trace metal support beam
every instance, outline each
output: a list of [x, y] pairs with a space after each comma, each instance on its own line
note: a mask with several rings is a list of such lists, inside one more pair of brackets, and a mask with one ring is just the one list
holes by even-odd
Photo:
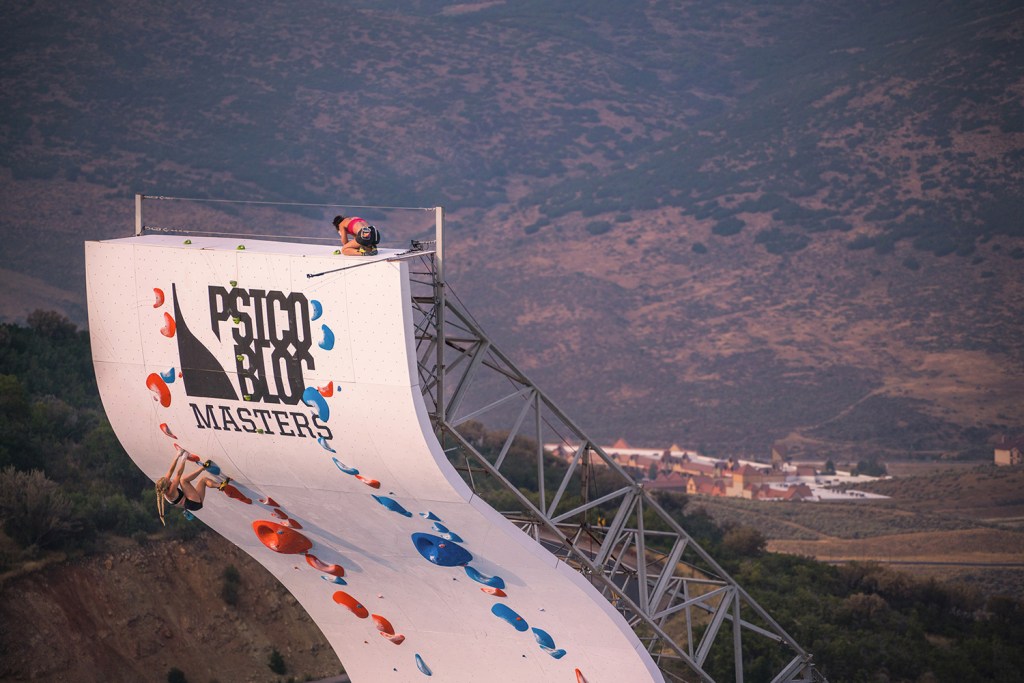
[[[730, 647], [734, 681], [744, 681], [744, 647], [755, 642], [760, 656], [767, 647], [779, 648], [779, 670], [772, 683], [825, 680], [813, 667], [811, 656], [711, 557], [632, 475], [598, 446], [494, 344], [472, 317], [447, 297], [442, 264], [443, 213], [437, 209], [437, 253], [422, 257], [433, 275], [413, 290], [415, 323], [419, 362], [424, 398], [442, 444], [456, 446], [465, 458], [468, 483], [497, 482], [511, 493], [522, 509], [506, 513], [524, 530], [581, 573], [614, 605], [636, 632], [668, 680], [714, 681], [716, 674], [705, 669], [712, 648]], [[486, 426], [495, 431], [507, 431], [502, 444], [489, 450], [471, 441], [462, 431], [470, 421], [487, 419]], [[537, 499], [524, 495], [511, 472], [524, 472], [524, 457], [536, 459]], [[535, 447], [528, 455], [512, 448], [517, 435], [532, 439]], [[544, 438], [560, 444], [565, 459], [558, 459], [545, 448]], [[555, 475], [560, 483], [553, 496], [547, 496], [545, 477]], [[720, 628], [728, 620], [732, 633]], [[679, 643], [668, 632], [681, 634]]]

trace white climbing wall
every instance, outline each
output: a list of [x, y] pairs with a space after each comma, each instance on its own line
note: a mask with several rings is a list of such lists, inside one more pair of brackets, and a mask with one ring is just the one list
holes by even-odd
[[[629, 683], [663, 678], [626, 622], [586, 581], [473, 495], [447, 461], [430, 428], [415, 372], [407, 261], [387, 261], [396, 252], [383, 248], [377, 257], [342, 257], [332, 247], [222, 238], [146, 236], [86, 244], [89, 321], [96, 375], [106, 412], [119, 439], [139, 467], [154, 480], [166, 472], [179, 447], [213, 464], [235, 480], [225, 493], [211, 489], [197, 519], [249, 553], [281, 581], [322, 629], [353, 681], [477, 681]], [[318, 278], [306, 274], [359, 265]]]

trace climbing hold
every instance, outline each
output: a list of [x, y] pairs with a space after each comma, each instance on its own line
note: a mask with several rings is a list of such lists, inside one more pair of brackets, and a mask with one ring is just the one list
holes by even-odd
[[427, 676], [432, 676], [432, 673], [430, 669], [426, 664], [420, 655], [417, 653], [415, 656], [415, 660], [417, 667], [421, 673]]
[[160, 423], [159, 427], [163, 433], [167, 436], [173, 438], [177, 438], [170, 429], [167, 423]]
[[155, 301], [152, 308], [157, 308], [164, 304], [165, 298], [164, 292], [159, 288], [152, 288], [155, 296]]
[[336, 577], [340, 577], [344, 576], [345, 572], [344, 568], [340, 565], [336, 564], [329, 564], [322, 561], [314, 555], [308, 552], [305, 556], [307, 563], [312, 567], [323, 573], [330, 574]]
[[174, 336], [176, 328], [174, 318], [170, 314], [165, 312], [163, 315], [164, 321], [164, 325], [160, 330], [161, 334], [166, 337], [171, 338]]
[[393, 499], [386, 496], [371, 495], [373, 498], [384, 507], [398, 514], [408, 517], [413, 516], [402, 505]]
[[358, 474], [354, 476], [358, 480], [374, 489], [379, 489], [381, 484], [378, 480], [365, 477]]
[[328, 576], [324, 575], [320, 577], [324, 580], [334, 584], [341, 585], [347, 585], [347, 581], [341, 577], [333, 576]]
[[272, 498], [268, 496], [269, 497], [261, 498], [259, 502], [262, 504], [267, 505], [271, 507], [280, 507], [278, 503]]
[[359, 470], [355, 468], [347, 466], [336, 458], [331, 458], [334, 462], [338, 469], [347, 474], [352, 475], [359, 475]]
[[506, 586], [504, 580], [499, 576], [488, 576], [480, 572], [472, 566], [465, 566], [465, 571], [468, 576], [475, 581], [484, 585], [499, 589], [504, 589]]
[[325, 397], [333, 397], [334, 387], [333, 382], [329, 382], [328, 384], [322, 387], [318, 387], [318, 390], [321, 395]]
[[420, 512], [419, 515], [424, 518], [429, 520], [440, 521], [440, 518], [436, 516], [432, 511], [428, 511], [426, 512]]
[[382, 631], [379, 632], [381, 636], [386, 638], [396, 645], [400, 645], [405, 640], [405, 636], [401, 634], [390, 634]]
[[501, 589], [489, 586], [481, 586], [480, 590], [486, 593], [495, 597], [507, 597], [507, 594]]
[[380, 615], [372, 614], [371, 617], [379, 631], [383, 633], [394, 635], [395, 631], [389, 620]]
[[252, 499], [246, 496], [237, 488], [233, 485], [229, 484], [225, 484], [223, 489], [221, 489], [228, 497], [242, 502], [246, 504], [252, 504]]
[[491, 607], [492, 614], [512, 625], [516, 630], [521, 632], [526, 631], [529, 627], [526, 621], [512, 609], [503, 603], [498, 603]]
[[286, 554], [303, 554], [312, 547], [312, 542], [302, 534], [292, 529], [268, 520], [256, 520], [252, 524], [254, 530], [260, 541], [267, 547], [275, 552]]
[[231, 287], [233, 287], [237, 286], [237, 281], [235, 280], [230, 280], [229, 283]]
[[185, 241], [184, 239], [184, 244], [188, 245], [192, 244], [192, 241], [190, 239], [186, 239]]
[[165, 383], [170, 384], [174, 382], [176, 378], [175, 368], [171, 367], [168, 371], [163, 373], [159, 373], [161, 377], [165, 382]]
[[438, 532], [441, 536], [447, 540], [461, 543], [464, 541], [458, 535], [451, 531], [446, 527], [438, 522], [433, 523], [434, 530]]
[[341, 254], [341, 250], [340, 249], [336, 249], [335, 251], [334, 249], [333, 255], [339, 255]]
[[337, 603], [344, 606], [360, 619], [365, 618], [369, 615], [368, 610], [351, 595], [343, 591], [336, 591], [333, 595], [333, 600]]
[[465, 565], [472, 560], [472, 553], [453, 542], [448, 542], [436, 536], [423, 533], [414, 533], [411, 537], [417, 551], [427, 560], [436, 565], [449, 567]]
[[211, 460], [207, 460], [202, 463], [202, 467], [207, 470], [210, 474], [215, 475], [219, 475], [221, 472], [220, 468]]
[[318, 390], [314, 387], [306, 387], [302, 396], [303, 403], [309, 407], [317, 409], [317, 418], [322, 422], [328, 422], [330, 415], [330, 410], [325, 400]]
[[322, 436], [317, 437], [317, 441], [322, 448], [327, 451], [331, 453], [336, 453], [337, 451], [330, 446], [327, 440]]
[[325, 324], [321, 325], [322, 336], [321, 340], [318, 344], [319, 347], [325, 350], [329, 351], [333, 349], [335, 344], [335, 336], [332, 330]]
[[546, 631], [538, 628], [532, 628], [535, 639], [540, 648], [556, 659], [562, 658], [567, 652], [563, 649], [556, 649], [553, 639]]
[[313, 299], [309, 301], [312, 310], [310, 320], [315, 321], [321, 317], [323, 309], [322, 305], [319, 300]]
[[151, 373], [146, 380], [146, 387], [154, 393], [154, 400], [158, 401], [165, 408], [170, 406], [171, 400], [170, 392], [165, 381], [156, 373]]
[[245, 250], [245, 245], [243, 244], [241, 244], [237, 246], [237, 250]]

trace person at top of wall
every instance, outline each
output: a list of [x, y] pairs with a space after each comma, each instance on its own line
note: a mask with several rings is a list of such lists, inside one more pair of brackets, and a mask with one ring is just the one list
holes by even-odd
[[333, 221], [333, 225], [338, 232], [342, 242], [342, 255], [375, 255], [377, 251], [377, 245], [380, 240], [380, 232], [365, 220], [358, 217], [346, 217], [338, 214]]

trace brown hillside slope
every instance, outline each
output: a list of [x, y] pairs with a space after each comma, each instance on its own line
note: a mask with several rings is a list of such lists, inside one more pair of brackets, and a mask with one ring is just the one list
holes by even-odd
[[[6, 580], [0, 589], [0, 680], [165, 682], [172, 666], [184, 672], [189, 681], [274, 681], [280, 678], [268, 668], [268, 656], [275, 647], [285, 659], [286, 674], [299, 680], [336, 675], [342, 668], [317, 626], [275, 579], [241, 551], [219, 538], [200, 538], [189, 542], [165, 541], [140, 547], [133, 544], [79, 561], [67, 562]], [[237, 606], [229, 606], [221, 597], [223, 570], [233, 564], [241, 576]]]

